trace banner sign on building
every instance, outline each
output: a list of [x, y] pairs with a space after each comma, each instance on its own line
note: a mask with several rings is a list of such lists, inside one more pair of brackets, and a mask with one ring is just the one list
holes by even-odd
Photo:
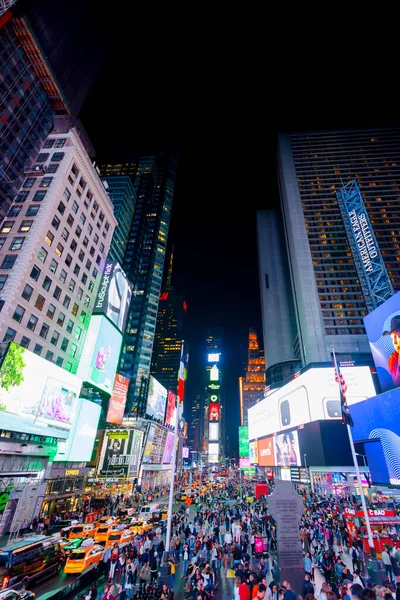
[[122, 333], [124, 332], [131, 298], [131, 287], [125, 273], [117, 261], [107, 261], [103, 272], [93, 310], [93, 314], [105, 315], [117, 328]]
[[127, 430], [107, 430], [105, 434], [99, 464], [99, 474], [109, 476], [124, 478], [128, 476], [137, 476], [139, 467], [140, 448], [141, 448], [143, 432], [136, 429], [131, 429]]
[[239, 429], [239, 456], [242, 457], [248, 457], [250, 456], [249, 447], [248, 426], [240, 426]]
[[124, 412], [130, 379], [119, 374], [115, 374], [113, 391], [109, 403], [106, 421], [113, 424], [122, 424], [122, 420]]
[[220, 405], [217, 403], [210, 403], [209, 406], [209, 421], [219, 421], [220, 419]]

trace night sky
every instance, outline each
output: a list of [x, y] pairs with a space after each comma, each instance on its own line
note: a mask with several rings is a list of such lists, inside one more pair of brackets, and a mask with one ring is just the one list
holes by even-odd
[[286, 63], [284, 58], [267, 61], [260, 42], [254, 41], [247, 50], [240, 43], [223, 45], [231, 35], [227, 33], [215, 50], [208, 43], [206, 33], [202, 45], [193, 50], [169, 32], [161, 36], [147, 24], [138, 37], [138, 28], [112, 12], [109, 23], [108, 55], [80, 115], [83, 123], [96, 150], [98, 163], [108, 158], [113, 149], [142, 152], [178, 145], [180, 157], [168, 244], [174, 246], [173, 284], [178, 293], [186, 298], [188, 306], [186, 328], [190, 349], [190, 358], [186, 400], [189, 407], [192, 398], [201, 389], [204, 360], [203, 352], [206, 326], [222, 326], [225, 336], [224, 370], [227, 404], [232, 406], [227, 423], [228, 435], [236, 441], [239, 422], [238, 377], [244, 374], [249, 327], [254, 327], [263, 346], [256, 246], [256, 211], [278, 206], [275, 160], [276, 135], [280, 131], [344, 128], [391, 124], [397, 121], [397, 97], [394, 93], [395, 81], [380, 73], [380, 84], [370, 72], [367, 87], [357, 84], [354, 75], [335, 64], [341, 57], [325, 55], [324, 72], [319, 65], [319, 56], [308, 54], [304, 47], [296, 48], [296, 60]]

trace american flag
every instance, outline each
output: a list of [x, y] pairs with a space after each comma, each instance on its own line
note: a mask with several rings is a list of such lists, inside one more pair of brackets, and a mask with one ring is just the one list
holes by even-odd
[[335, 366], [335, 380], [339, 383], [341, 402], [342, 422], [347, 425], [354, 426], [354, 424], [346, 399], [347, 385], [343, 376], [340, 370], [340, 366]]
[[335, 367], [335, 381], [339, 383], [341, 392], [345, 402], [346, 400], [347, 385], [342, 374], [340, 370], [340, 368], [338, 365], [337, 370]]

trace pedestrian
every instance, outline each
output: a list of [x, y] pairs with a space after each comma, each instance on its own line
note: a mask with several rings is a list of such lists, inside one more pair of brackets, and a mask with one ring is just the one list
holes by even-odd
[[126, 568], [126, 574], [124, 588], [126, 592], [126, 596], [130, 599], [132, 596], [132, 589], [134, 585], [134, 577], [132, 569], [133, 568], [131, 563], [129, 563]]
[[150, 581], [151, 575], [150, 570], [149, 563], [146, 561], [142, 566], [140, 569], [139, 574], [140, 590], [142, 591]]
[[154, 551], [150, 560], [150, 582], [155, 582], [157, 581], [158, 573], [158, 567], [157, 556], [158, 556], [156, 551]]
[[168, 558], [168, 563], [170, 567], [170, 589], [173, 590], [174, 586], [174, 584], [176, 569], [175, 563], [173, 558], [171, 554]]

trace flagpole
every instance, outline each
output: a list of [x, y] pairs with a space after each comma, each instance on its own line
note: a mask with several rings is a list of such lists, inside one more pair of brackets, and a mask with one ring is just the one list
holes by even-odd
[[[367, 508], [365, 500], [364, 492], [361, 480], [360, 472], [357, 459], [350, 425], [346, 423], [347, 430], [353, 461], [359, 487], [361, 499], [362, 507], [364, 514], [368, 536], [371, 557], [375, 557], [376, 555], [371, 527]], [[331, 346], [334, 361], [335, 371], [336, 375], [337, 374], [339, 389], [340, 398], [342, 394], [340, 385], [339, 376], [339, 372], [338, 368], [334, 349], [334, 345]]]

